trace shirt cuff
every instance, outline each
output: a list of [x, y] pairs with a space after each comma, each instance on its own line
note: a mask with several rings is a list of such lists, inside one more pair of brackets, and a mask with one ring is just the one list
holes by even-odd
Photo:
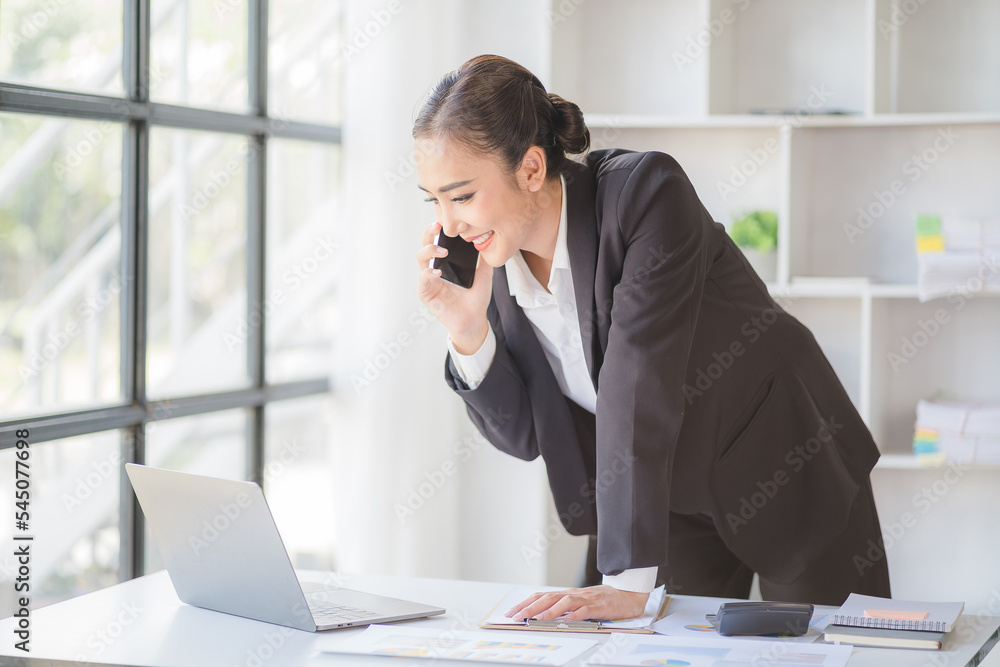
[[603, 584], [608, 585], [620, 590], [643, 593], [650, 593], [654, 590], [658, 568], [655, 567], [640, 568], [628, 569], [617, 575], [603, 575]]
[[449, 336], [448, 341], [449, 353], [461, 380], [472, 390], [476, 389], [483, 381], [491, 365], [496, 353], [496, 338], [491, 326], [489, 326], [486, 338], [478, 351], [469, 356], [457, 352]]

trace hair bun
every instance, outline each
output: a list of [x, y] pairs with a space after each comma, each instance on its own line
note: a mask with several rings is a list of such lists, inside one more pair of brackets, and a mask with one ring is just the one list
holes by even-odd
[[527, 150], [534, 146], [544, 150], [547, 179], [560, 175], [569, 162], [567, 154], [584, 153], [590, 147], [590, 135], [579, 107], [557, 95], [549, 94], [536, 76], [519, 64], [501, 56], [485, 54], [471, 58], [456, 70], [445, 75], [428, 95], [414, 123], [413, 138], [436, 137], [455, 141], [476, 153], [494, 155], [508, 173], [514, 173], [521, 165]]
[[590, 133], [585, 123], [583, 114], [578, 105], [565, 99], [555, 93], [547, 93], [555, 111], [553, 118], [553, 128], [556, 144], [569, 154], [577, 154], [585, 152], [590, 147]]

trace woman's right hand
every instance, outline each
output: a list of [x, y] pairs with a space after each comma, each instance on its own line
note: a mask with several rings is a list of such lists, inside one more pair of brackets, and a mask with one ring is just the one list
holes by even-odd
[[462, 354], [473, 354], [481, 347], [486, 338], [489, 327], [486, 313], [492, 292], [492, 267], [480, 257], [478, 262], [472, 288], [464, 289], [440, 277], [440, 270], [430, 268], [430, 260], [447, 256], [447, 250], [435, 244], [433, 240], [442, 227], [436, 220], [425, 228], [422, 239], [423, 246], [416, 256], [421, 271], [418, 284], [418, 297], [447, 329], [455, 349]]

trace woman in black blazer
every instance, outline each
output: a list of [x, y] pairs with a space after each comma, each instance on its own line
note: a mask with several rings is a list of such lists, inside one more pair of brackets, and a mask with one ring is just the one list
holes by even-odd
[[[497, 448], [528, 461], [542, 455], [561, 522], [571, 534], [591, 535], [596, 567], [584, 588], [533, 596], [510, 611], [516, 617], [620, 618], [639, 614], [657, 581], [682, 594], [747, 597], [755, 571], [765, 599], [840, 604], [850, 592], [889, 596], [888, 568], [868, 476], [879, 455], [874, 441], [809, 330], [778, 306], [721, 225], [711, 219], [680, 166], [669, 155], [615, 150], [592, 151], [579, 163], [565, 157], [589, 149], [589, 134], [578, 106], [546, 92], [537, 78], [518, 64], [499, 56], [478, 56], [443, 78], [427, 98], [414, 125], [419, 182], [438, 215], [422, 236], [418, 295], [450, 332], [445, 380], [465, 401], [475, 425]], [[448, 253], [433, 242], [438, 231], [474, 242], [480, 256], [473, 285], [467, 291], [444, 280], [429, 262]]]

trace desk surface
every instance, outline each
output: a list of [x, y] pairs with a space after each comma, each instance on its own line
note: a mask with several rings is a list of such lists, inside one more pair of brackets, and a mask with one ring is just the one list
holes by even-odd
[[[290, 665], [399, 664], [396, 659], [320, 654], [314, 645], [318, 637], [349, 637], [363, 629], [336, 630], [324, 633], [309, 633], [192, 607], [179, 602], [167, 574], [163, 571], [34, 611], [31, 618], [31, 658], [159, 667], [194, 667]], [[340, 577], [334, 582], [331, 574], [303, 572], [302, 579], [320, 581], [445, 607], [446, 615], [406, 623], [415, 627], [455, 631], [478, 630], [477, 625], [510, 588], [507, 584], [381, 576]], [[854, 648], [850, 667], [880, 667], [942, 665], [953, 667], [976, 664], [998, 640], [1000, 617], [964, 615], [941, 652]], [[10, 660], [9, 656], [25, 656], [13, 647], [14, 618], [0, 620], [0, 665], [40, 664]], [[604, 642], [608, 635], [587, 635], [588, 639]]]

